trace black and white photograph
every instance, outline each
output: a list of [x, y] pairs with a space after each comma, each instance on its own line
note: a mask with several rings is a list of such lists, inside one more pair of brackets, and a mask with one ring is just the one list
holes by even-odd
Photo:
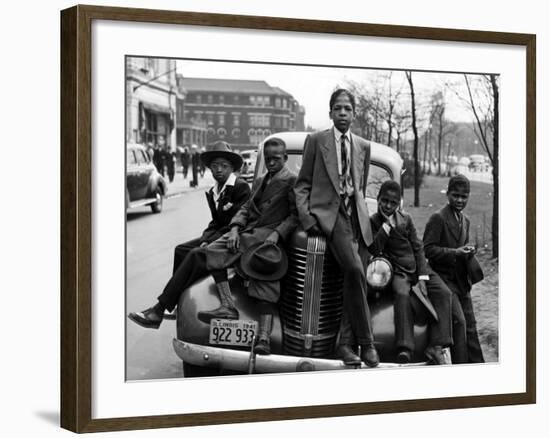
[[481, 366], [499, 361], [499, 140], [500, 74], [489, 71], [466, 72], [393, 69], [377, 66], [362, 68], [343, 65], [288, 64], [128, 55], [125, 59], [125, 98], [126, 182], [125, 375], [127, 381], [306, 372], [374, 372], [381, 369], [429, 367]]

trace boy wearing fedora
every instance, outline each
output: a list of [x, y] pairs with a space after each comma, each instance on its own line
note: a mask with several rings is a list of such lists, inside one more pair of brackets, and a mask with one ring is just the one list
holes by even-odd
[[[382, 255], [388, 259], [393, 269], [393, 277], [391, 285], [394, 295], [394, 310], [395, 338], [397, 350], [397, 363], [410, 363], [414, 349], [414, 316], [411, 293], [412, 287], [417, 284], [420, 291], [419, 299], [423, 303], [432, 304], [436, 314], [430, 323], [430, 340], [426, 354], [432, 363], [445, 364], [442, 348], [452, 345], [451, 308], [451, 293], [439, 276], [430, 271], [424, 255], [422, 242], [418, 237], [411, 216], [398, 208], [401, 202], [401, 187], [396, 181], [388, 180], [381, 185], [378, 195], [378, 211], [370, 218], [374, 239], [368, 250], [375, 256]], [[425, 297], [431, 301], [426, 302]]]
[[285, 142], [277, 138], [272, 138], [264, 143], [264, 159], [268, 172], [256, 181], [250, 197], [231, 220], [229, 232], [207, 246], [194, 248], [181, 263], [159, 297], [156, 305], [144, 312], [129, 314], [130, 319], [145, 327], [158, 328], [163, 319], [164, 309], [172, 311], [177, 304], [181, 293], [196, 281], [208, 274], [214, 277], [221, 304], [217, 309], [205, 312], [199, 312], [198, 317], [205, 323], [215, 318], [228, 319], [238, 319], [238, 312], [235, 306], [228, 283], [227, 268], [237, 265], [244, 253], [243, 271], [250, 276], [248, 293], [259, 300], [260, 315], [259, 343], [254, 347], [257, 353], [268, 355], [272, 325], [273, 304], [278, 301], [280, 293], [279, 279], [283, 276], [286, 270], [286, 257], [278, 245], [292, 233], [297, 225], [296, 209], [293, 188], [296, 177], [285, 165], [287, 158]]
[[[201, 154], [201, 159], [211, 170], [215, 183], [213, 187], [205, 193], [212, 219], [200, 237], [191, 240], [178, 245], [174, 248], [174, 261], [172, 275], [175, 275], [178, 268], [194, 248], [204, 247], [229, 231], [229, 225], [233, 217], [250, 196], [250, 188], [247, 182], [235, 176], [234, 172], [240, 169], [243, 161], [240, 155], [232, 150], [229, 144], [221, 140], [209, 146], [206, 151]], [[157, 306], [139, 313], [131, 313], [128, 318], [141, 325], [147, 327], [158, 327], [164, 310], [161, 306]]]
[[[468, 245], [470, 221], [463, 213], [469, 199], [470, 187], [470, 181], [463, 175], [459, 174], [450, 178], [447, 190], [448, 204], [430, 217], [426, 226], [423, 239], [426, 255], [433, 270], [439, 274], [452, 292], [453, 306], [453, 330], [454, 346], [451, 350], [453, 363], [482, 363], [484, 359], [478, 336], [474, 311], [470, 293], [472, 284], [482, 279], [483, 275], [475, 257], [476, 249], [472, 246]], [[476, 267], [477, 271], [473, 272], [472, 267]]]
[[241, 156], [232, 150], [229, 144], [223, 141], [219, 141], [209, 146], [207, 150], [200, 155], [201, 160], [211, 171], [215, 184], [205, 193], [212, 219], [200, 237], [178, 245], [174, 251], [174, 258], [173, 273], [192, 249], [199, 246], [204, 246], [214, 241], [230, 230], [229, 225], [233, 217], [250, 195], [250, 188], [248, 183], [234, 174], [242, 167], [243, 160]]
[[220, 297], [221, 306], [211, 311], [199, 312], [198, 317], [206, 323], [215, 318], [238, 319], [238, 313], [233, 303], [227, 276], [227, 268], [234, 265], [240, 260], [240, 268], [249, 278], [248, 294], [258, 299], [260, 314], [259, 336], [254, 351], [260, 354], [269, 354], [273, 314], [273, 305], [278, 302], [280, 294], [280, 279], [286, 272], [286, 256], [279, 245], [289, 237], [298, 224], [295, 199], [293, 189], [296, 177], [285, 165], [287, 160], [286, 145], [280, 138], [272, 138], [264, 143], [263, 152], [267, 173], [255, 181], [251, 196], [231, 221], [231, 231], [206, 247], [206, 259], [207, 267], [214, 277]]

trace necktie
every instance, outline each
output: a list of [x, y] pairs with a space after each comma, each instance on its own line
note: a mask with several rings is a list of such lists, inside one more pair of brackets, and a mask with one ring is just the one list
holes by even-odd
[[348, 163], [348, 156], [346, 146], [346, 139], [345, 135], [342, 135], [340, 144], [341, 150], [341, 166], [342, 172], [341, 177], [343, 192], [343, 196], [344, 208], [347, 214], [351, 216], [351, 211], [350, 182], [348, 179], [349, 174]]
[[341, 162], [342, 174], [344, 177], [347, 173], [348, 162], [347, 161], [347, 153], [345, 141], [346, 139], [345, 135], [341, 135]]

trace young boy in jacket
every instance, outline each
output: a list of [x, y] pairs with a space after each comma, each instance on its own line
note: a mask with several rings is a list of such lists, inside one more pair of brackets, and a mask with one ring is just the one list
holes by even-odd
[[430, 265], [441, 277], [452, 292], [453, 306], [453, 330], [454, 346], [451, 350], [453, 363], [476, 363], [485, 362], [479, 341], [474, 311], [470, 293], [472, 283], [467, 268], [468, 261], [473, 257], [476, 251], [475, 247], [468, 245], [470, 221], [462, 212], [466, 206], [469, 198], [470, 188], [470, 181], [464, 175], [456, 175], [449, 179], [447, 191], [448, 204], [436, 213], [431, 216], [426, 226], [423, 240], [426, 254]]
[[417, 283], [423, 295], [429, 298], [438, 315], [438, 321], [432, 320], [430, 327], [430, 339], [426, 354], [433, 364], [446, 364], [442, 349], [452, 345], [451, 308], [451, 293], [439, 276], [430, 270], [424, 255], [422, 242], [417, 236], [416, 230], [410, 215], [398, 209], [401, 199], [401, 188], [397, 182], [391, 180], [383, 182], [378, 195], [378, 211], [370, 218], [374, 239], [368, 250], [375, 256], [382, 255], [390, 261], [394, 272], [391, 286], [394, 294], [394, 314], [397, 360], [400, 364], [410, 362], [414, 348], [414, 315], [411, 300], [411, 288]]

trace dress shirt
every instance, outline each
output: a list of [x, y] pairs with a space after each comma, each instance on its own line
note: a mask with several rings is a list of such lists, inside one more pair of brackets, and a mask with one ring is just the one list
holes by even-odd
[[217, 181], [214, 186], [211, 189], [212, 195], [217, 208], [219, 207], [219, 200], [226, 187], [235, 185], [236, 177], [234, 173], [231, 173], [225, 182], [224, 184], [220, 189]]

